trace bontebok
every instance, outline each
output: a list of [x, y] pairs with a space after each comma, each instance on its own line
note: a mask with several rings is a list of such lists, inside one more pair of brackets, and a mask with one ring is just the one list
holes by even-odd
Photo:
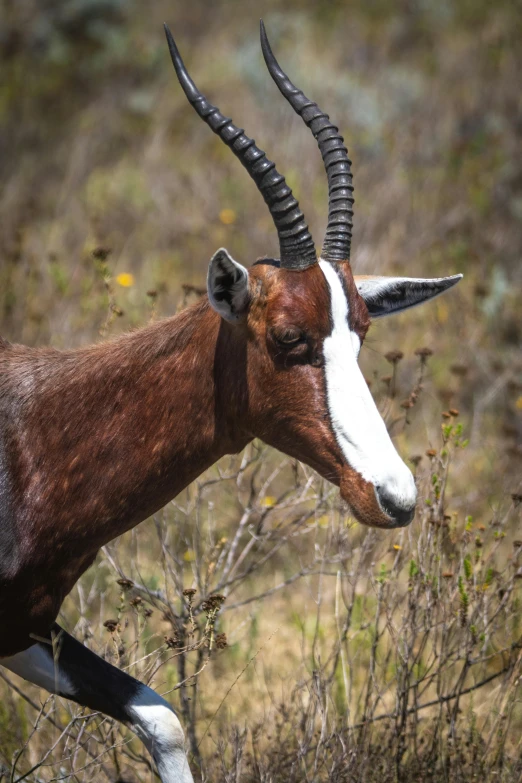
[[411, 473], [395, 450], [358, 365], [358, 355], [372, 318], [390, 315], [431, 299], [456, 284], [461, 275], [436, 279], [354, 276], [350, 265], [353, 201], [352, 167], [341, 135], [330, 119], [289, 80], [276, 62], [261, 24], [261, 45], [268, 69], [277, 86], [317, 139], [328, 179], [328, 224], [320, 257], [290, 186], [261, 149], [202, 95], [187, 72], [169, 29], [165, 31], [178, 80], [194, 109], [240, 160], [266, 202], [279, 237], [280, 259], [260, 258], [247, 269], [222, 248], [211, 257], [208, 275], [208, 296], [182, 313], [112, 341], [73, 351], [29, 348], [0, 342], [0, 663], [27, 680], [131, 726], [150, 749], [163, 783], [191, 782], [183, 731], [172, 707], [154, 691], [98, 657], [66, 633], [55, 622], [63, 600], [83, 572], [92, 564], [100, 547], [154, 513], [224, 454], [236, 453], [256, 437], [307, 464], [337, 486], [356, 517], [364, 524], [387, 528], [409, 525], [415, 513], [416, 487]]

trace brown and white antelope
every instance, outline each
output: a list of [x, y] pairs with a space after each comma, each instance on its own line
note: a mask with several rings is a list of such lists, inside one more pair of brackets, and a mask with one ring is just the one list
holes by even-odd
[[371, 319], [407, 309], [442, 293], [459, 281], [461, 275], [435, 279], [353, 276], [350, 265], [353, 194], [351, 163], [338, 130], [320, 108], [292, 84], [274, 58], [261, 22], [261, 45], [268, 69], [277, 86], [315, 136], [327, 171], [329, 198], [328, 226], [320, 258], [292, 190], [263, 151], [201, 94], [187, 72], [170, 31], [166, 31], [172, 61], [183, 90], [197, 113], [237, 156], [255, 182], [270, 211], [279, 237], [280, 259], [262, 258], [247, 269], [220, 248], [211, 259], [208, 274], [208, 297], [178, 315], [108, 342], [69, 352], [0, 343], [0, 663], [27, 680], [131, 726], [149, 748], [163, 783], [192, 782], [182, 728], [171, 706], [155, 692], [94, 654], [55, 624], [62, 601], [105, 543], [139, 523], [165, 504], [221, 456], [238, 452], [256, 437], [309, 465], [340, 488], [341, 495], [362, 523], [385, 528], [405, 526], [413, 520], [417, 493], [412, 474], [397, 454], [356, 361]]

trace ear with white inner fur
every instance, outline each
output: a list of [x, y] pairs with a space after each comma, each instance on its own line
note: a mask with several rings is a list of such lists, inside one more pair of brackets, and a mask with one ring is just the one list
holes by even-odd
[[248, 283], [248, 273], [246, 269], [232, 258], [226, 249], [220, 248], [213, 256], [210, 262], [207, 278], [207, 285], [209, 300], [212, 307], [226, 320], [233, 323], [239, 321], [246, 312], [249, 300]]
[[459, 282], [463, 275], [459, 274], [448, 277], [428, 279], [389, 277], [354, 276], [357, 289], [367, 305], [371, 317], [375, 318], [406, 310], [441, 294]]

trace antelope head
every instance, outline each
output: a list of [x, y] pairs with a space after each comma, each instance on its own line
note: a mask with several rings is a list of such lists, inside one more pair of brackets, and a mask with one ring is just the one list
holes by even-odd
[[207, 283], [209, 304], [221, 318], [220, 331], [226, 333], [231, 366], [244, 356], [246, 402], [238, 405], [236, 417], [247, 439], [257, 437], [316, 469], [321, 475], [340, 487], [341, 494], [361, 523], [384, 528], [403, 527], [413, 520], [417, 493], [413, 476], [395, 449], [358, 365], [358, 356], [372, 318], [381, 317], [410, 308], [436, 296], [456, 284], [462, 275], [433, 279], [352, 275], [350, 263], [353, 205], [351, 162], [337, 127], [319, 107], [294, 86], [275, 59], [261, 21], [261, 45], [267, 67], [278, 88], [315, 135], [328, 177], [329, 202], [328, 224], [320, 258], [316, 254], [315, 246], [299, 206], [284, 178], [260, 148], [202, 95], [186, 70], [169, 29], [166, 33], [173, 64], [182, 87], [193, 108], [239, 159], [257, 185], [271, 213], [279, 237], [280, 259], [262, 258], [247, 269], [221, 247], [210, 260]]

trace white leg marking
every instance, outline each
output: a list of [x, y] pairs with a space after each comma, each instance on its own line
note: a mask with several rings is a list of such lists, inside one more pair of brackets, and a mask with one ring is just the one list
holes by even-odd
[[151, 689], [144, 685], [126, 708], [132, 722], [132, 728], [148, 748], [156, 763], [162, 783], [194, 783], [187, 759], [184, 733], [180, 723], [174, 711], [166, 701]]
[[74, 697], [75, 689], [68, 677], [54, 666], [53, 647], [49, 644], [49, 651], [44, 650], [41, 645], [34, 645], [26, 650], [13, 656], [0, 659], [0, 664], [26, 680], [53, 693], [58, 693], [64, 696]]
[[397, 505], [404, 508], [410, 508], [415, 505], [416, 491], [413, 475], [396, 452], [357, 362], [357, 357], [360, 344], [358, 336], [350, 331], [348, 321], [348, 303], [340, 280], [333, 266], [321, 260], [320, 265], [330, 287], [333, 329], [324, 342], [325, 372], [328, 405], [333, 429], [338, 443], [349, 465], [365, 479], [394, 498]]

